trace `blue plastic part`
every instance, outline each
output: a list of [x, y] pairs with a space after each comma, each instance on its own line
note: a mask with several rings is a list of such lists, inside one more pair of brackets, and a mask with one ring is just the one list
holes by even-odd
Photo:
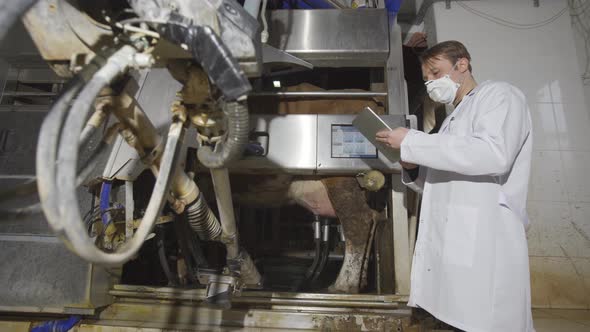
[[[327, 2], [323, 0], [299, 0], [293, 1], [285, 0], [281, 3], [283, 4], [282, 8], [285, 9], [333, 9], [333, 6]], [[385, 0], [385, 6], [387, 10], [390, 14], [393, 13], [395, 14], [399, 12], [403, 0]], [[295, 6], [290, 6], [292, 2]]]
[[403, 1], [404, 0], [385, 0], [385, 6], [389, 13], [398, 13], [400, 8]]
[[108, 210], [110, 206], [110, 195], [112, 187], [112, 182], [106, 181], [102, 183], [100, 195], [100, 201], [99, 205], [101, 216], [102, 221], [105, 226], [109, 224], [111, 220], [110, 214]]
[[260, 156], [264, 155], [264, 147], [262, 147], [260, 143], [256, 142], [251, 142], [246, 145], [245, 150], [245, 155], [256, 156]]
[[333, 9], [333, 6], [331, 5], [327, 2], [323, 0], [307, 0], [303, 1], [303, 0], [292, 1], [295, 4], [292, 8], [291, 4], [291, 1], [284, 0], [286, 1], [283, 1], [283, 9]]
[[63, 320], [59, 320], [49, 321], [45, 322], [40, 325], [34, 327], [30, 332], [66, 332], [73, 328], [82, 318], [79, 316], [72, 316], [67, 319]]

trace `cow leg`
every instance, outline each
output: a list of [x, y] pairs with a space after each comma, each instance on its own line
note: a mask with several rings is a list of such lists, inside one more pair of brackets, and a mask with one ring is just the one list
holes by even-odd
[[332, 286], [328, 290], [332, 292], [358, 293], [363, 286], [363, 278], [366, 282], [366, 277], [375, 217], [375, 211], [370, 208], [367, 203], [365, 193], [359, 186], [355, 178], [351, 177], [333, 177], [322, 180], [327, 190], [336, 214], [341, 223], [346, 240], [345, 245], [345, 254], [343, 264], [336, 280]]
[[374, 221], [372, 223], [368, 241], [367, 243], [367, 247], [364, 254], [364, 258], [360, 283], [360, 289], [362, 289], [366, 287], [368, 283], [368, 265], [371, 252], [375, 234], [377, 223], [378, 222]]

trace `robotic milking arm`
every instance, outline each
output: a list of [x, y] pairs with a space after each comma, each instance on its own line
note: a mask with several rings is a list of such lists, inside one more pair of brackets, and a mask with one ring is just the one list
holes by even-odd
[[[221, 241], [227, 248], [227, 275], [211, 277], [209, 283], [218, 281], [224, 286], [216, 285], [217, 292], [239, 289], [239, 285], [259, 286], [261, 278], [248, 253], [239, 247], [228, 173], [226, 164], [241, 156], [249, 133], [249, 119], [246, 99], [251, 87], [246, 76], [258, 76], [261, 69], [261, 50], [258, 21], [234, 0], [129, 0], [125, 9], [100, 11], [105, 24], [96, 44], [87, 47], [95, 54], [87, 64], [74, 71], [75, 75], [67, 84], [42, 125], [37, 152], [37, 170], [38, 190], [45, 215], [52, 229], [72, 251], [87, 261], [103, 265], [120, 266], [135, 256], [154, 228], [166, 203], [177, 214], [186, 213], [189, 224], [202, 240]], [[85, 181], [96, 165], [91, 158], [81, 163], [80, 151], [97, 132], [101, 131], [110, 114], [117, 122], [110, 123], [96, 151], [103, 149], [117, 133], [135, 150], [140, 160], [157, 178], [150, 199], [136, 230], [128, 225], [126, 235], [118, 240], [100, 241], [91, 238], [78, 204], [77, 189]], [[177, 99], [168, 111], [171, 121], [166, 137], [162, 136], [134, 98], [138, 84], [131, 74], [137, 70], [144, 70], [165, 65], [182, 86]], [[218, 205], [220, 219], [214, 215], [196, 184], [181, 166], [185, 155], [184, 137], [192, 125], [195, 129], [200, 145], [197, 155], [199, 162], [210, 170]], [[41, 0], [26, 16], [24, 22], [39, 47], [35, 23], [45, 15], [44, 10], [56, 10], [55, 5]], [[109, 218], [103, 218], [99, 230], [106, 237], [116, 231]], [[159, 44], [166, 44], [169, 49], [178, 50], [184, 56], [168, 56], [158, 53]], [[58, 10], [71, 11], [70, 3], [61, 0]], [[84, 39], [84, 32], [73, 31]], [[78, 18], [67, 17], [70, 23]]]
[[[292, 187], [304, 183], [311, 197], [319, 187], [325, 206], [334, 204], [318, 176], [344, 175], [343, 183], [374, 169], [389, 174], [400, 166], [379, 152], [357, 132], [353, 142], [345, 141], [344, 131], [350, 129], [358, 106], [341, 105], [340, 111], [354, 109], [352, 113], [257, 115], [250, 122], [247, 98], [252, 89], [248, 78], [262, 77], [263, 52], [265, 62], [290, 63], [309, 68], [314, 65], [260, 42], [266, 31], [260, 32], [256, 10], [247, 13], [251, 0], [243, 7], [234, 0], [107, 0], [99, 1], [59, 0], [38, 0], [22, 19], [42, 56], [59, 75], [71, 77], [45, 119], [39, 134], [36, 168], [39, 195], [46, 218], [53, 230], [71, 250], [86, 261], [107, 266], [120, 266], [138, 255], [140, 248], [154, 231], [155, 225], [171, 218], [160, 214], [171, 212], [186, 219], [192, 231], [200, 240], [221, 242], [226, 248], [226, 266], [221, 273], [198, 268], [198, 283], [207, 284], [208, 297], [231, 293], [242, 286], [259, 287], [261, 277], [248, 253], [240, 247], [227, 167], [242, 167], [241, 161], [255, 173], [274, 169], [315, 178], [290, 184], [286, 197], [306, 207], [290, 195]], [[371, 68], [389, 66], [400, 67], [400, 57], [389, 35], [389, 21], [385, 11], [320, 11], [311, 18], [297, 11], [286, 13], [276, 12], [273, 17], [279, 39], [293, 41], [291, 48], [280, 46], [295, 55], [302, 47], [327, 67], [357, 66]], [[370, 231], [358, 232], [355, 225], [368, 223], [363, 218], [340, 211], [341, 230], [348, 231], [343, 265], [334, 284], [358, 291], [366, 264], [362, 264], [369, 248], [359, 244], [369, 243]], [[403, 70], [388, 70], [388, 82], [394, 82], [389, 92], [340, 92], [318, 95], [344, 97], [388, 96], [387, 110], [396, 109], [401, 114], [387, 115], [392, 126], [407, 125], [403, 104]], [[194, 178], [193, 167], [184, 167], [196, 158], [209, 171], [218, 209], [213, 214]], [[90, 219], [80, 211], [78, 189], [90, 183], [93, 189], [102, 185], [98, 214], [91, 207]], [[366, 35], [382, 36], [367, 43], [351, 37], [342, 50], [342, 42], [324, 38], [341, 33], [334, 26], [349, 26], [354, 21]], [[265, 155], [256, 159], [241, 158], [252, 128], [266, 134], [261, 140]], [[150, 196], [136, 197], [138, 208], [134, 207], [133, 187], [142, 187], [137, 169], [150, 170], [156, 179]], [[312, 43], [296, 28], [284, 32], [279, 26], [298, 22], [301, 27], [335, 21], [322, 27], [328, 30]], [[109, 205], [110, 181], [114, 179], [125, 182], [124, 219], [120, 207]], [[300, 149], [290, 149], [293, 141], [284, 139], [287, 132], [292, 137], [314, 137], [298, 142]], [[106, 167], [102, 152], [113, 145]], [[354, 199], [367, 203], [362, 189]], [[192, 253], [194, 262], [199, 260], [198, 253]], [[183, 254], [194, 249], [181, 247]], [[351, 241], [355, 235], [364, 240]], [[195, 154], [189, 147], [199, 147]]]

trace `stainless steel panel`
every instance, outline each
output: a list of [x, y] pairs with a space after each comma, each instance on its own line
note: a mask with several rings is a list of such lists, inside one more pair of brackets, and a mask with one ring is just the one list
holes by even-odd
[[391, 51], [387, 60], [386, 71], [385, 73], [388, 96], [387, 110], [388, 114], [409, 114], [408, 100], [406, 83], [404, 75], [401, 29], [397, 23], [391, 22], [389, 38], [390, 48]]
[[35, 176], [35, 158], [37, 138], [39, 129], [44, 118], [47, 113], [47, 107], [43, 108], [41, 107], [36, 110], [24, 112], [0, 111], [0, 174], [7, 175], [22, 175]]
[[349, 99], [364, 98], [383, 97], [387, 97], [388, 94], [385, 92], [356, 92], [348, 91], [344, 92], [332, 91], [320, 91], [298, 92], [280, 92], [278, 91], [274, 92], [254, 92], [249, 94], [249, 96], [264, 97], [294, 98], [336, 98]]
[[56, 75], [54, 71], [48, 68], [27, 68], [19, 70], [18, 81], [24, 83], [65, 83], [66, 79], [60, 77]]
[[[317, 139], [318, 143], [317, 172], [323, 174], [341, 174], [354, 173], [360, 171], [374, 169], [389, 173], [401, 170], [399, 164], [391, 162], [381, 154], [378, 153], [378, 159], [342, 158], [332, 158], [332, 124], [351, 125], [355, 115], [318, 115], [318, 126]], [[391, 126], [405, 126], [405, 117], [401, 116], [395, 118], [388, 118], [387, 123]]]
[[8, 78], [9, 66], [7, 62], [4, 59], [0, 58], [0, 101], [1, 101], [3, 97], [3, 93], [6, 87], [6, 85]]
[[[0, 189], [8, 190], [35, 178], [35, 160], [39, 129], [44, 118], [48, 112], [48, 106], [33, 106], [23, 109], [19, 106], [0, 107]], [[0, 234], [52, 234], [42, 213], [21, 215], [17, 218], [9, 218], [6, 214], [0, 224]], [[26, 195], [16, 199], [0, 202], [0, 209], [11, 210], [24, 208], [39, 203], [37, 194]], [[81, 188], [79, 196], [82, 209], [87, 209], [91, 203], [86, 188]], [[89, 154], [92, 150], [81, 149], [82, 159]]]
[[268, 44], [291, 54], [316, 66], [331, 66], [336, 67], [353, 66], [360, 67], [365, 66], [376, 67], [385, 66], [389, 52], [388, 23], [387, 11], [383, 9], [368, 9], [360, 10], [346, 9], [336, 10], [279, 10], [271, 12], [269, 22], [269, 40]]
[[290, 63], [305, 67], [309, 69], [313, 69], [313, 65], [308, 62], [302, 60], [284, 51], [279, 50], [267, 44], [262, 44], [262, 53], [263, 63]]
[[266, 115], [261, 116], [252, 116], [250, 120], [252, 130], [254, 131], [268, 134], [268, 148], [265, 156], [252, 156], [246, 157], [232, 164], [229, 169], [233, 172], [269, 171], [271, 170], [275, 171], [293, 172], [301, 174], [312, 174], [316, 167], [316, 139], [317, 115], [288, 115], [284, 116]]
[[0, 235], [0, 259], [3, 263], [0, 272], [0, 311], [6, 311], [60, 313], [82, 313], [89, 314], [93, 313], [94, 308], [108, 304], [111, 299], [108, 292], [111, 282], [106, 270], [87, 263], [66, 249], [64, 245], [56, 238], [52, 236], [12, 235]]
[[[232, 173], [275, 173], [310, 174], [343, 174], [353, 175], [359, 172], [372, 169], [377, 169], [387, 173], [399, 172], [401, 168], [398, 163], [393, 163], [380, 153], [376, 159], [370, 158], [333, 158], [332, 153], [332, 125], [351, 125], [355, 115], [288, 115], [284, 116], [276, 115], [256, 115], [250, 117], [251, 132], [264, 133], [264, 139], [265, 155], [259, 156], [247, 156], [229, 166]], [[391, 127], [406, 126], [406, 118], [402, 115], [387, 115], [382, 117]]]
[[[0, 299], [0, 311], [62, 313], [93, 313], [95, 308], [110, 303], [110, 298], [107, 293], [111, 283], [109, 276], [105, 270], [89, 264], [67, 250], [61, 241], [53, 235], [42, 213], [31, 213], [14, 218], [3, 215], [0, 225]], [[35, 174], [35, 155], [39, 129], [48, 109], [44, 106], [34, 106], [26, 107], [13, 106], [0, 108], [0, 188], [7, 190], [33, 178]], [[0, 210], [10, 210], [21, 208], [39, 203], [37, 193], [0, 202]], [[90, 195], [85, 188], [80, 188], [78, 193], [80, 208], [85, 211], [90, 207]], [[82, 157], [88, 152], [83, 149]]]

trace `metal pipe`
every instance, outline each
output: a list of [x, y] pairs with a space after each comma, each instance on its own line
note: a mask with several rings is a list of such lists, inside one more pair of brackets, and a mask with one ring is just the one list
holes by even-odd
[[[388, 296], [375, 296], [371, 299], [362, 299], [354, 296], [343, 294], [325, 294], [293, 293], [288, 297], [277, 297], [276, 295], [281, 293], [275, 293], [268, 295], [264, 292], [255, 292], [243, 291], [241, 296], [232, 297], [232, 303], [275, 305], [288, 305], [311, 306], [334, 307], [363, 308], [387, 309], [400, 307], [399, 302], [407, 301], [407, 297], [394, 295]], [[155, 291], [149, 291], [145, 292], [139, 291], [119, 289], [114, 289], [109, 291], [110, 295], [115, 296], [122, 300], [128, 301], [133, 298], [158, 300], [187, 301], [193, 303], [197, 301], [203, 301], [206, 297], [204, 290], [192, 291], [178, 291], [176, 288], [173, 292]], [[317, 294], [317, 298], [312, 296]]]
[[321, 221], [322, 230], [321, 249], [320, 260], [318, 265], [311, 279], [311, 283], [315, 283], [325, 268], [327, 263], [330, 251], [330, 234], [329, 236], [330, 231], [329, 220], [325, 219]]
[[228, 266], [234, 263], [239, 263], [240, 274], [244, 284], [249, 285], [260, 285], [261, 277], [254, 264], [251, 258], [246, 251], [240, 251], [239, 246], [239, 241], [235, 218], [229, 177], [229, 173], [227, 168], [210, 169], [215, 192], [216, 199], [222, 228], [221, 242], [226, 245]]
[[345, 98], [343, 99], [360, 98], [387, 97], [387, 92], [340, 92], [318, 91], [313, 92], [254, 92], [249, 94], [249, 97], [270, 97], [293, 98], [302, 98], [306, 97], [313, 98]]
[[149, 151], [155, 148], [159, 145], [161, 138], [153, 124], [149, 118], [130, 94], [133, 93], [132, 89], [136, 89], [134, 82], [128, 84], [125, 88], [126, 91], [120, 95], [112, 99], [112, 103], [109, 107], [118, 120], [118, 121], [122, 123], [124, 128], [128, 128], [137, 138], [140, 144], [145, 150]]
[[[362, 301], [373, 302], [377, 301], [384, 302], [407, 301], [408, 296], [404, 295], [400, 295], [384, 294], [380, 295], [376, 294], [340, 294], [318, 293], [300, 293], [273, 291], [245, 290], [241, 293], [241, 297], [270, 298], [301, 299], [330, 300]], [[121, 291], [139, 294], [146, 294], [147, 297], [151, 294], [168, 294], [177, 295], [184, 294], [195, 298], [204, 297], [206, 293], [204, 289], [199, 289], [181, 290], [169, 287], [160, 287], [142, 286], [121, 284], [117, 284], [113, 286], [112, 290], [117, 291]]]
[[338, 231], [340, 236], [340, 240], [341, 242], [345, 242], [346, 238], [345, 240], [344, 230], [343, 232], [343, 227], [340, 223], [340, 225], [338, 225]]
[[321, 238], [321, 232], [319, 216], [318, 215], [314, 215], [314, 222], [312, 223], [314, 231], [314, 240], [320, 240]]
[[239, 253], [238, 237], [231, 193], [231, 189], [229, 179], [229, 173], [227, 168], [210, 169], [215, 192], [216, 199], [222, 228], [222, 241], [227, 245], [227, 258], [237, 258]]
[[329, 233], [330, 225], [326, 223], [322, 225], [323, 230], [322, 231], [322, 236], [323, 234], [322, 241], [323, 242], [328, 242], [329, 240]]
[[3, 96], [12, 97], [51, 97], [59, 95], [57, 94], [59, 93], [51, 92], [38, 92], [32, 91], [28, 92], [24, 91], [5, 91], [7, 92], [3, 92]]
[[[291, 251], [281, 251], [280, 254], [281, 257], [298, 258], [307, 259], [316, 257], [315, 256], [315, 250], [293, 250]], [[345, 255], [332, 252], [328, 255], [328, 260], [341, 260], [345, 257], [343, 256]]]
[[126, 240], [129, 240], [133, 235], [134, 206], [133, 187], [133, 181], [125, 181], [125, 226], [126, 224], [125, 232]]
[[[149, 154], [151, 151], [154, 164], [152, 170], [155, 176], [157, 176], [160, 162], [160, 155], [161, 151], [157, 151], [162, 139], [157, 130], [149, 118], [131, 95], [129, 90], [135, 88], [135, 83], [130, 83], [126, 88], [126, 92], [117, 97], [112, 99], [112, 112], [123, 126], [131, 131], [138, 141], [140, 147]], [[195, 201], [199, 194], [199, 190], [194, 182], [183, 170], [179, 169], [173, 175], [170, 189], [174, 194], [175, 198], [183, 202], [183, 204], [179, 210], [183, 210], [185, 206]], [[138, 149], [141, 158], [147, 157], [140, 153]]]
[[314, 248], [315, 246], [314, 255], [314, 259], [312, 263], [306, 272], [303, 279], [297, 288], [300, 289], [307, 287], [311, 278], [315, 273], [319, 264], [321, 256], [321, 230], [320, 219], [319, 215], [314, 215], [314, 220], [312, 224], [314, 232]]

